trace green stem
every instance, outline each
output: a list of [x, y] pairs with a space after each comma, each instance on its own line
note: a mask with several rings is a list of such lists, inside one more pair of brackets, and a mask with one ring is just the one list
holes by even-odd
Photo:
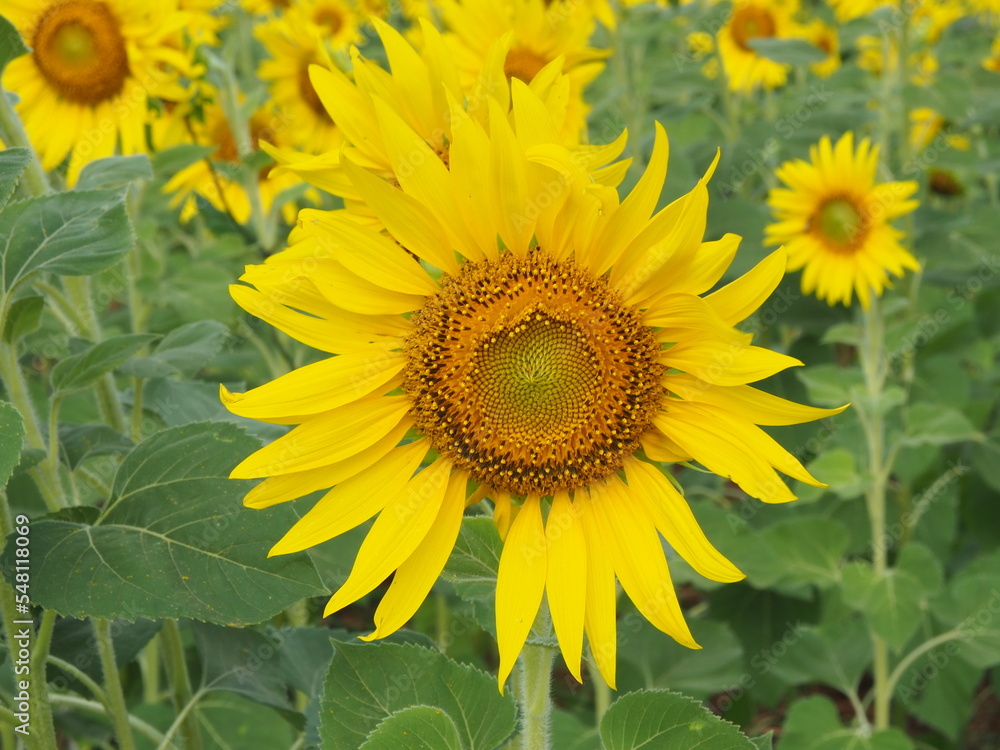
[[119, 748], [123, 750], [136, 750], [127, 708], [122, 690], [112, 639], [110, 622], [104, 618], [93, 618], [93, 624], [104, 677], [107, 702], [107, 711], [114, 729]]
[[551, 676], [555, 655], [554, 649], [544, 646], [525, 644], [519, 658], [516, 690], [521, 710], [521, 719], [520, 750], [548, 750], [551, 746], [550, 727], [552, 710], [551, 687]]
[[[101, 715], [109, 715], [107, 709], [103, 704], [74, 696], [57, 694], [53, 696], [53, 702], [59, 704], [81, 709], [88, 710]], [[138, 732], [153, 742], [158, 744], [163, 741], [164, 735], [151, 725], [132, 715], [128, 715], [128, 724]]]
[[900, 661], [889, 676], [887, 682], [887, 689], [890, 695], [894, 692], [895, 688], [905, 671], [916, 659], [940, 645], [949, 641], [959, 638], [962, 635], [956, 630], [949, 630], [930, 639], [915, 648]]
[[[859, 353], [868, 399], [867, 408], [858, 411], [866, 439], [868, 455], [868, 485], [866, 493], [866, 503], [871, 527], [873, 566], [877, 580], [885, 577], [887, 569], [887, 546], [885, 538], [886, 486], [891, 466], [886, 466], [885, 455], [884, 418], [881, 402], [886, 373], [884, 356], [884, 329], [876, 298], [874, 298], [870, 309], [863, 313], [863, 336]], [[888, 643], [872, 631], [873, 660], [874, 724], [876, 731], [888, 728], [891, 702], [891, 691], [887, 689], [889, 676]]]
[[46, 175], [41, 165], [37, 155], [28, 138], [21, 121], [2, 86], [0, 86], [0, 132], [7, 147], [21, 147], [28, 148], [31, 152], [31, 158], [22, 178], [21, 185], [30, 193], [35, 196], [42, 195], [50, 191]]
[[595, 712], [595, 726], [599, 728], [604, 715], [607, 710], [610, 706], [612, 697], [612, 690], [605, 680], [594, 662], [594, 668], [591, 672], [594, 689], [595, 703], [594, 714]]
[[100, 685], [88, 675], [73, 664], [64, 660], [49, 654], [47, 658], [48, 663], [61, 669], [85, 686], [97, 700], [104, 704], [106, 703], [106, 693]]
[[160, 654], [159, 639], [153, 638], [147, 644], [141, 653], [139, 661], [142, 674], [144, 703], [155, 704], [160, 701], [160, 669], [161, 663]]
[[186, 750], [202, 750], [202, 741], [197, 716], [191, 709], [192, 694], [179, 626], [176, 620], [166, 619], [160, 632], [160, 636], [168, 677], [172, 690], [173, 703], [179, 719], [183, 713], [183, 721], [180, 727], [183, 745]]

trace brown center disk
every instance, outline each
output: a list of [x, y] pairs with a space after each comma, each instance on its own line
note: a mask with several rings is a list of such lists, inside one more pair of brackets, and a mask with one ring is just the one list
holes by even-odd
[[773, 37], [776, 31], [776, 26], [773, 16], [765, 9], [752, 6], [748, 6], [737, 9], [734, 13], [731, 23], [731, 30], [734, 42], [742, 49], [748, 52], [756, 53], [749, 44], [751, 39]]
[[48, 7], [40, 17], [32, 39], [33, 57], [37, 66], [49, 83], [63, 98], [80, 104], [94, 105], [112, 98], [121, 92], [129, 72], [128, 58], [125, 43], [120, 30], [120, 23], [105, 3], [91, 0], [68, 0]]
[[659, 348], [651, 329], [640, 324], [639, 312], [624, 305], [616, 292], [571, 261], [555, 261], [538, 250], [526, 257], [503, 255], [499, 260], [468, 263], [458, 275], [444, 277], [441, 291], [430, 298], [414, 317], [415, 331], [407, 341], [404, 389], [413, 402], [417, 428], [428, 436], [437, 451], [468, 471], [478, 483], [517, 494], [551, 495], [555, 491], [573, 489], [616, 472], [639, 447], [639, 437], [647, 430], [662, 400], [662, 366], [655, 360]]

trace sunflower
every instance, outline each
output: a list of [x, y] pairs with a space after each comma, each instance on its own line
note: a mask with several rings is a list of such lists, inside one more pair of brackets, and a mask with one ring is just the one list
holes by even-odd
[[857, 18], [868, 15], [881, 7], [894, 4], [895, 0], [828, 0], [834, 11], [837, 19], [841, 24]]
[[[194, 193], [200, 195], [218, 210], [229, 214], [237, 223], [244, 224], [248, 222], [252, 211], [250, 198], [237, 175], [240, 165], [240, 151], [224, 112], [217, 103], [206, 103], [203, 109], [203, 120], [195, 120], [192, 115], [186, 124], [191, 142], [198, 145], [211, 146], [215, 149], [206, 159], [200, 160], [176, 173], [163, 188], [164, 192], [174, 194], [170, 204], [171, 208], [181, 206], [181, 220], [187, 222], [197, 211]], [[255, 147], [260, 141], [282, 143], [287, 131], [286, 122], [277, 114], [260, 110], [252, 114], [249, 125], [251, 146]], [[258, 172], [258, 185], [263, 211], [268, 212], [281, 192], [300, 183], [293, 175], [268, 176], [269, 166]], [[283, 206], [285, 220], [294, 221], [295, 209], [291, 202]]]
[[[496, 101], [506, 111], [510, 108], [511, 96], [502, 66], [512, 42], [510, 35], [493, 42], [487, 65], [473, 84], [463, 88], [457, 68], [439, 31], [421, 18], [423, 44], [420, 52], [391, 26], [375, 18], [372, 22], [381, 38], [392, 73], [354, 51], [353, 79], [336, 68], [310, 67], [310, 80], [318, 97], [347, 142], [346, 154], [389, 182], [399, 182], [394, 170], [392, 131], [400, 121], [416, 131], [441, 163], [448, 167], [455, 129], [471, 118], [488, 128], [490, 101]], [[261, 145], [281, 165], [273, 174], [291, 173], [312, 185], [343, 198], [349, 211], [376, 225], [377, 219], [345, 174], [339, 149], [316, 156], [268, 144]], [[620, 154], [626, 142], [623, 136], [607, 146], [578, 145], [575, 138], [538, 146], [575, 167], [582, 167], [600, 184], [615, 186], [625, 176], [626, 161], [603, 168]], [[557, 59], [537, 75], [530, 86], [560, 134], [566, 134], [567, 100], [571, 84]], [[532, 124], [524, 118], [516, 130], [530, 147]]]
[[285, 114], [288, 125], [286, 142], [311, 154], [318, 154], [337, 148], [342, 141], [342, 136], [313, 86], [309, 72], [310, 65], [318, 65], [328, 69], [335, 66], [329, 54], [331, 49], [345, 49], [358, 39], [357, 23], [351, 8], [340, 0], [306, 0], [280, 16], [272, 18], [257, 26], [254, 33], [270, 57], [259, 65], [258, 78], [268, 83], [273, 106]]
[[67, 181], [72, 186], [85, 163], [114, 154], [117, 144], [124, 155], [146, 152], [147, 99], [173, 87], [177, 74], [187, 69], [190, 60], [172, 44], [185, 23], [185, 15], [179, 12], [174, 1], [151, 3], [135, 0], [7, 0], [3, 11], [33, 51], [10, 62], [3, 75], [3, 86], [19, 96], [18, 112], [46, 170], [54, 169], [70, 156]]
[[889, 273], [901, 277], [906, 270], [919, 270], [919, 263], [900, 243], [903, 233], [887, 223], [914, 210], [919, 202], [909, 199], [919, 188], [914, 181], [875, 183], [879, 149], [864, 138], [855, 150], [853, 133], [848, 132], [833, 146], [827, 136], [810, 149], [810, 162], [799, 160], [783, 163], [775, 174], [788, 187], [771, 190], [768, 200], [777, 221], [766, 229], [768, 244], [783, 244], [789, 256], [789, 270], [803, 269], [802, 289], [832, 304], [839, 302], [849, 306], [855, 292], [863, 308], [869, 308], [872, 294], [879, 297], [885, 287], [890, 286]]
[[797, 27], [792, 18], [797, 5], [777, 0], [740, 0], [734, 4], [726, 24], [720, 29], [717, 36], [719, 53], [730, 90], [748, 93], [762, 86], [769, 89], [784, 85], [790, 66], [769, 59], [759, 54], [750, 44], [753, 39], [766, 38], [784, 38], [796, 35]]
[[[690, 193], [654, 214], [667, 166], [667, 139], [659, 124], [650, 165], [630, 195], [620, 203], [616, 190], [577, 180], [560, 165], [530, 160], [500, 106], [492, 102], [489, 134], [475, 119], [455, 130], [449, 171], [418, 133], [399, 121], [388, 133], [398, 188], [347, 160], [345, 174], [392, 234], [390, 238], [337, 212], [303, 210], [293, 246], [248, 269], [231, 295], [247, 311], [312, 347], [338, 355], [317, 361], [243, 394], [221, 389], [222, 402], [237, 415], [295, 427], [236, 466], [232, 478], [263, 478], [244, 501], [259, 509], [322, 489], [330, 489], [271, 550], [271, 555], [302, 551], [377, 517], [360, 549], [349, 578], [325, 606], [327, 616], [370, 592], [394, 572], [368, 639], [387, 637], [409, 619], [428, 593], [450, 554], [466, 507], [489, 497], [504, 545], [495, 596], [502, 689], [546, 593], [557, 637], [570, 670], [579, 680], [584, 631], [603, 677], [615, 684], [615, 576], [646, 618], [681, 643], [696, 648], [674, 592], [658, 532], [703, 575], [722, 582], [744, 576], [708, 542], [681, 495], [656, 462], [695, 460], [769, 503], [795, 499], [774, 469], [818, 485], [800, 463], [757, 426], [803, 422], [836, 413], [790, 403], [747, 385], [801, 362], [751, 344], [751, 336], [733, 328], [763, 302], [784, 274], [785, 256], [779, 249], [749, 273], [706, 297], [735, 256], [738, 236], [703, 243], [711, 168]], [[514, 112], [532, 116], [540, 142], [555, 140], [555, 123], [524, 83], [513, 82]]]
[[810, 69], [816, 74], [824, 78], [828, 77], [838, 70], [841, 64], [839, 40], [836, 28], [825, 23], [819, 19], [815, 19], [801, 28], [802, 35], [827, 55], [823, 60], [810, 64]]
[[562, 60], [562, 68], [569, 80], [566, 121], [562, 133], [563, 138], [580, 142], [585, 132], [588, 107], [584, 99], [584, 88], [604, 69], [604, 59], [611, 53], [589, 47], [588, 43], [595, 27], [595, 20], [589, 5], [571, 0], [449, 0], [442, 0], [440, 4], [442, 18], [446, 28], [446, 37], [462, 76], [463, 86], [472, 87], [493, 60], [497, 41], [510, 34], [510, 43], [502, 59], [502, 68], [507, 82], [517, 79], [529, 84], [554, 61]]

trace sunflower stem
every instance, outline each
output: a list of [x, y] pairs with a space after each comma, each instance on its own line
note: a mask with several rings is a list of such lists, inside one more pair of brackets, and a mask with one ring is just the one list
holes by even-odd
[[122, 750], [135, 750], [135, 744], [129, 719], [129, 715], [123, 693], [112, 638], [110, 622], [105, 618], [94, 618], [93, 622], [96, 640], [103, 672], [107, 702], [107, 711], [113, 727], [118, 745]]
[[11, 103], [5, 90], [0, 85], [0, 134], [8, 147], [20, 147], [27, 148], [32, 154], [20, 184], [33, 196], [39, 196], [49, 192], [50, 186], [37, 154], [29, 140], [20, 118]]
[[551, 748], [550, 726], [553, 705], [551, 695], [551, 676], [556, 650], [545, 646], [526, 644], [519, 657], [516, 688], [521, 712], [521, 731], [519, 739], [518, 750], [547, 750]]
[[203, 746], [199, 727], [197, 714], [189, 706], [192, 702], [192, 693], [179, 625], [176, 620], [166, 619], [160, 633], [160, 638], [169, 682], [171, 686], [175, 712], [185, 712], [180, 729], [183, 747], [187, 750], [201, 750]]
[[[871, 527], [873, 566], [877, 579], [884, 578], [887, 570], [887, 546], [885, 541], [886, 485], [891, 466], [887, 465], [885, 453], [885, 428], [881, 401], [886, 375], [883, 353], [884, 345], [884, 329], [877, 298], [874, 294], [871, 307], [863, 313], [863, 337], [859, 355], [869, 403], [859, 413], [867, 444], [868, 460], [868, 486], [866, 492], [866, 503]], [[889, 678], [889, 656], [887, 642], [872, 630], [873, 662], [874, 726], [876, 731], [888, 728], [889, 724], [892, 689]]]

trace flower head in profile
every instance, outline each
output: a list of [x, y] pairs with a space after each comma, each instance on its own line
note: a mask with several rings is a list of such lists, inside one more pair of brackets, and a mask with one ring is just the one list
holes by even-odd
[[4, 3], [3, 14], [14, 24], [32, 51], [10, 62], [3, 73], [3, 87], [19, 94], [18, 112], [45, 169], [55, 169], [69, 156], [67, 183], [73, 185], [85, 163], [114, 154], [117, 146], [124, 155], [145, 152], [149, 97], [173, 90], [178, 73], [186, 71], [191, 60], [175, 45], [187, 18], [172, 0], [151, 3], [140, 0], [18, 0]]
[[304, 209], [290, 248], [247, 270], [231, 294], [245, 310], [329, 356], [245, 393], [220, 392], [226, 407], [244, 417], [297, 426], [241, 463], [231, 476], [264, 480], [245, 497], [247, 506], [262, 508], [322, 489], [329, 490], [270, 551], [281, 555], [318, 545], [375, 517], [348, 579], [327, 604], [327, 615], [366, 595], [393, 574], [367, 639], [387, 636], [407, 622], [435, 583], [456, 540], [466, 507], [489, 497], [504, 545], [497, 580], [496, 617], [502, 690], [545, 596], [565, 662], [579, 680], [585, 633], [599, 670], [613, 686], [616, 660], [616, 577], [646, 619], [681, 643], [697, 649], [673, 588], [660, 535], [701, 574], [716, 581], [739, 581], [741, 572], [712, 546], [659, 462], [697, 461], [768, 503], [795, 499], [776, 471], [814, 485], [818, 482], [760, 426], [816, 420], [836, 412], [788, 402], [748, 385], [801, 362], [758, 346], [733, 326], [752, 314], [777, 285], [785, 270], [784, 251], [776, 251], [745, 275], [711, 293], [737, 252], [738, 236], [703, 242], [711, 168], [691, 192], [656, 212], [668, 160], [667, 136], [659, 126], [649, 167], [625, 200], [538, 148], [557, 139], [555, 124], [543, 104], [521, 80], [513, 83], [513, 118], [492, 101], [488, 131], [471, 116], [454, 128], [448, 169], [418, 133], [400, 123], [389, 153], [398, 187], [347, 159], [344, 173], [387, 231], [376, 231], [341, 213]]
[[908, 270], [919, 270], [919, 262], [899, 243], [904, 234], [891, 226], [890, 221], [914, 210], [919, 202], [910, 199], [919, 187], [914, 181], [876, 183], [879, 149], [864, 138], [855, 150], [853, 133], [848, 132], [833, 146], [828, 136], [810, 149], [810, 159], [785, 162], [775, 172], [786, 187], [771, 190], [768, 201], [777, 220], [765, 230], [768, 244], [783, 245], [788, 254], [789, 270], [803, 269], [802, 289], [832, 304], [839, 302], [849, 306], [855, 294], [863, 308], [868, 309], [873, 295], [877, 298], [890, 283], [890, 275], [901, 276]]

